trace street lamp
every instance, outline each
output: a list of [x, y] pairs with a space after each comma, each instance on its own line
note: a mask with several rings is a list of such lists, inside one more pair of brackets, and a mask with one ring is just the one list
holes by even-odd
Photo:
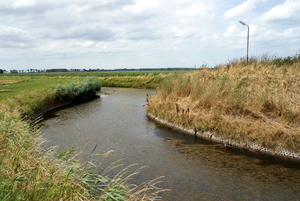
[[249, 45], [249, 26], [245, 23], [243, 21], [239, 21], [239, 23], [245, 26], [247, 26], [247, 53], [246, 60], [248, 64], [248, 59]]

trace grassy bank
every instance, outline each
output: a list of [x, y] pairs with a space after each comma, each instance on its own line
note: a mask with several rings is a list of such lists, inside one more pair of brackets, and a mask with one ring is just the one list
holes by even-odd
[[9, 95], [5, 94], [10, 98], [8, 98], [1, 100], [2, 103], [11, 109], [18, 110], [22, 117], [30, 117], [51, 107], [62, 104], [68, 102], [81, 102], [87, 100], [90, 96], [94, 94], [101, 89], [101, 82], [96, 78], [92, 78], [80, 79], [50, 79], [50, 81], [47, 79], [36, 80], [36, 79], [27, 79], [16, 83], [9, 87], [11, 90]]
[[103, 86], [110, 87], [118, 87], [137, 88], [154, 88], [158, 86], [161, 83], [163, 79], [169, 75], [170, 74], [156, 74], [156, 75], [149, 73], [151, 74], [146, 75], [136, 76], [123, 76], [103, 77], [99, 77], [99, 78], [102, 82]]
[[284, 58], [271, 58], [267, 57], [259, 59], [251, 59], [249, 63], [237, 60], [220, 66], [214, 69], [202, 69], [189, 73], [166, 78], [163, 82], [157, 89], [157, 95], [150, 99], [147, 111], [158, 117], [169, 121], [181, 126], [198, 131], [210, 131], [220, 136], [240, 142], [253, 142], [276, 151], [282, 149], [291, 150], [300, 153], [300, 73], [300, 56]]
[[[67, 162], [60, 161], [55, 164], [52, 160], [47, 159], [43, 156], [39, 155], [37, 140], [38, 130], [30, 126], [26, 118], [51, 106], [63, 103], [62, 98], [70, 85], [65, 85], [45, 90], [39, 90], [30, 92], [26, 94], [21, 93], [14, 97], [1, 101], [0, 140], [1, 149], [0, 150], [0, 200], [79, 200], [89, 195], [88, 191], [82, 184], [74, 182], [74, 175], [71, 171], [74, 167], [68, 166]], [[87, 92], [93, 90], [94, 93], [100, 89], [101, 85], [97, 79], [89, 79], [75, 85], [84, 88]], [[82, 97], [87, 97], [90, 93], [81, 93]], [[31, 88], [36, 89], [40, 87], [31, 86]], [[63, 162], [65, 166], [62, 169]]]
[[[159, 198], [158, 194], [162, 189], [155, 187], [159, 180], [153, 180], [137, 186], [127, 184], [131, 176], [138, 173], [140, 169], [130, 172], [128, 167], [121, 169], [118, 175], [112, 178], [108, 177], [109, 171], [105, 171], [101, 175], [94, 171], [94, 164], [81, 164], [76, 160], [76, 156], [73, 149], [67, 150], [59, 154], [51, 151], [41, 155], [38, 138], [39, 130], [31, 126], [27, 119], [33, 115], [55, 105], [70, 101], [84, 101], [101, 88], [101, 84], [97, 78], [88, 78], [84, 80], [73, 80], [70, 84], [47, 88], [44, 86], [31, 86], [32, 91], [25, 94], [22, 92], [13, 91], [16, 95], [1, 101], [0, 110], [0, 200], [10, 201], [27, 200], [37, 201], [42, 200], [121, 200], [155, 200]], [[8, 84], [23, 84], [26, 80], [12, 81]], [[108, 170], [120, 167], [120, 164], [113, 164]], [[37, 88], [41, 90], [32, 90]]]

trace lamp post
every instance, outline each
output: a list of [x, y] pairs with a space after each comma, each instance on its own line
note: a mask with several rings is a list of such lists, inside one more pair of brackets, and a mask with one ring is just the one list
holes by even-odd
[[239, 23], [245, 26], [247, 26], [247, 53], [246, 60], [248, 64], [248, 59], [249, 45], [249, 26], [245, 23], [243, 21], [239, 21]]

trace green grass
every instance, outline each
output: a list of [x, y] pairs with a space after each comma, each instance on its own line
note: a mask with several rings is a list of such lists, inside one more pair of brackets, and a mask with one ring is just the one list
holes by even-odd
[[99, 77], [99, 78], [102, 82], [103, 86], [112, 87], [118, 87], [137, 88], [154, 88], [158, 86], [162, 81], [166, 77], [170, 75], [162, 74], [152, 75], [154, 74], [149, 74], [146, 76], [124, 76], [104, 77]]
[[0, 74], [0, 101], [3, 100], [14, 97], [21, 94], [26, 94], [33, 91], [40, 91], [51, 88], [54, 88], [55, 86], [68, 84], [77, 80], [80, 81], [88, 77], [96, 77], [100, 79], [103, 87], [116, 87], [139, 88], [154, 88], [158, 86], [164, 78], [170, 75], [175, 74], [183, 74], [189, 71], [152, 71], [124, 72], [120, 72], [83, 72], [61, 73], [33, 73], [11, 74]]
[[[0, 101], [9, 98], [11, 98], [17, 95], [26, 94], [33, 91], [38, 91], [45, 90], [50, 88], [54, 88], [55, 86], [62, 85], [69, 83], [75, 79], [69, 78], [60, 78], [42, 77], [34, 78], [36, 77], [24, 76], [26, 77], [18, 76], [2, 76], [4, 75], [0, 76], [0, 83], [3, 82], [0, 85]], [[10, 81], [14, 81], [15, 79], [16, 83], [10, 83]]]

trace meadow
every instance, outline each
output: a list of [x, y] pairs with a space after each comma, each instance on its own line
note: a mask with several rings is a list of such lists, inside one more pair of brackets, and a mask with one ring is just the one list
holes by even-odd
[[9, 98], [13, 97], [19, 94], [24, 94], [28, 93], [32, 91], [39, 91], [47, 89], [53, 88], [58, 85], [63, 85], [71, 82], [75, 80], [79, 81], [84, 79], [88, 77], [96, 77], [101, 80], [102, 86], [107, 87], [123, 87], [146, 88], [154, 88], [158, 86], [164, 78], [171, 74], [183, 74], [190, 71], [118, 71], [120, 72], [114, 71], [110, 72], [72, 72], [50, 73], [30, 73], [8, 74], [0, 74], [0, 101]]

